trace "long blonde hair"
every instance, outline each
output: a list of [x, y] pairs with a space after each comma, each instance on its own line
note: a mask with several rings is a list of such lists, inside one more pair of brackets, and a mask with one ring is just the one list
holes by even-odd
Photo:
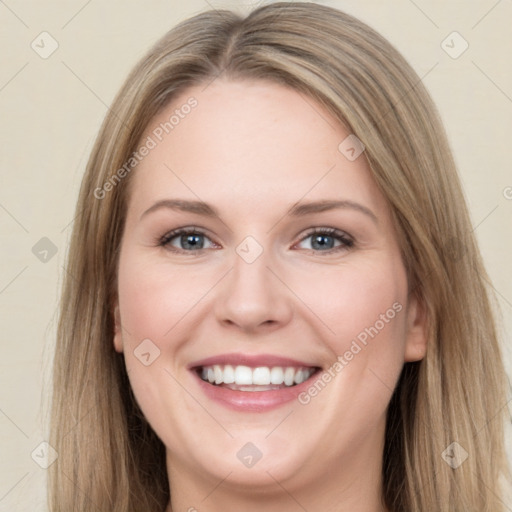
[[[506, 380], [486, 283], [487, 277], [475, 242], [461, 186], [439, 117], [417, 74], [385, 39], [361, 22], [337, 10], [312, 3], [279, 3], [263, 6], [244, 18], [228, 11], [210, 11], [191, 18], [168, 32], [134, 68], [111, 106], [96, 141], [82, 184], [68, 257], [55, 357], [50, 443], [60, 456], [50, 469], [49, 498], [51, 512], [89, 511], [162, 512], [169, 500], [164, 447], [143, 416], [131, 392], [122, 356], [114, 351], [112, 305], [116, 296], [116, 274], [131, 173], [106, 190], [104, 186], [130, 158], [151, 118], [190, 85], [205, 84], [221, 75], [231, 79], [268, 79], [290, 87], [323, 105], [343, 126], [361, 140], [375, 180], [390, 205], [399, 236], [411, 290], [424, 302], [428, 317], [428, 351], [422, 362], [406, 363], [389, 407], [383, 461], [383, 499], [390, 512], [503, 512], [499, 479], [509, 475], [504, 447], [503, 421], [506, 410]], [[448, 463], [456, 453], [462, 462], [463, 449], [469, 456], [458, 468]]]

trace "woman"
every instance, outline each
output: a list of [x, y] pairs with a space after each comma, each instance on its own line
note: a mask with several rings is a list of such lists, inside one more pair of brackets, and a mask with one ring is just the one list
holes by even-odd
[[164, 36], [130, 74], [104, 121], [82, 184], [69, 256], [55, 362], [52, 443], [60, 457], [50, 470], [51, 511], [306, 510], [415, 512], [504, 511], [499, 479], [509, 475], [502, 441], [506, 382], [482, 265], [455, 168], [437, 113], [416, 74], [390, 44], [364, 24], [340, 11], [314, 4], [277, 3], [257, 9], [244, 19], [227, 11], [207, 12], [184, 22]]

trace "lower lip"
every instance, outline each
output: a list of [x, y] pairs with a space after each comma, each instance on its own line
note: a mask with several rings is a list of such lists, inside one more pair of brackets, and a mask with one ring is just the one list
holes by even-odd
[[249, 391], [240, 391], [214, 385], [202, 380], [194, 370], [191, 370], [194, 377], [198, 382], [199, 386], [207, 397], [227, 407], [240, 412], [265, 412], [276, 408], [294, 400], [298, 399], [298, 395], [309, 387], [319, 372], [317, 371], [310, 376], [308, 380], [296, 385], [275, 390], [247, 392]]

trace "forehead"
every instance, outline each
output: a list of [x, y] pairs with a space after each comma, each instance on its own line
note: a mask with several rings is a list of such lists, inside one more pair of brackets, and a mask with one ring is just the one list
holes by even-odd
[[133, 177], [132, 199], [135, 207], [142, 207], [150, 202], [165, 198], [169, 195], [218, 203], [228, 202], [233, 207], [258, 209], [263, 201], [267, 204], [278, 202], [292, 204], [306, 196], [311, 200], [316, 199], [341, 197], [360, 201], [378, 208], [386, 205], [372, 178], [364, 154], [352, 161], [339, 148], [350, 134], [315, 100], [285, 86], [265, 81], [230, 81], [217, 79], [209, 85], [194, 86], [181, 93], [149, 123], [141, 142], [152, 140], [152, 148], [138, 165]]

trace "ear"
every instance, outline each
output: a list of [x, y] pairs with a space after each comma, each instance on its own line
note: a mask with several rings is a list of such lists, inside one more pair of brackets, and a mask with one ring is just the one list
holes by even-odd
[[405, 351], [405, 362], [419, 361], [424, 358], [427, 350], [427, 314], [425, 302], [415, 294], [411, 292], [409, 299], [407, 310], [407, 327]]
[[114, 334], [113, 341], [114, 347], [117, 352], [122, 353], [123, 351], [122, 333], [120, 316], [118, 303], [116, 303], [114, 309], [113, 313], [114, 321]]

